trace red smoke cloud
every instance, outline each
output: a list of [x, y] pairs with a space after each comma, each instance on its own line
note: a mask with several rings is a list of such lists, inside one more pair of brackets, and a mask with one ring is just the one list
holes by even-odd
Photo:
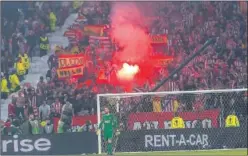
[[[152, 3], [140, 2], [117, 2], [112, 4], [111, 9], [111, 25], [112, 29], [110, 35], [113, 40], [121, 47], [118, 51], [114, 53], [113, 62], [118, 64], [118, 66], [123, 68], [119, 69], [117, 76], [119, 80], [110, 82], [111, 83], [117, 85], [121, 85], [129, 91], [136, 86], [143, 86], [147, 79], [151, 84], [156, 79], [158, 74], [156, 72], [155, 65], [153, 64], [151, 56], [152, 50], [150, 37], [148, 36], [146, 27], [151, 26], [149, 22], [149, 16], [153, 16], [152, 14], [155, 9], [154, 6], [149, 5]], [[128, 67], [138, 66], [138, 72], [130, 72], [129, 68], [124, 68], [123, 64], [127, 64]], [[127, 76], [133, 79], [126, 79]], [[113, 78], [113, 76], [110, 77]]]
[[120, 51], [117, 52], [114, 58], [122, 62], [136, 62], [134, 63], [140, 62], [147, 59], [149, 54], [149, 50], [151, 50], [150, 45], [150, 40], [148, 35], [147, 34], [145, 29], [140, 26], [145, 24], [145, 18], [142, 14], [142, 12], [138, 6], [134, 3], [130, 2], [117, 2], [112, 5], [111, 22], [112, 29], [111, 36], [120, 47], [122, 47]]

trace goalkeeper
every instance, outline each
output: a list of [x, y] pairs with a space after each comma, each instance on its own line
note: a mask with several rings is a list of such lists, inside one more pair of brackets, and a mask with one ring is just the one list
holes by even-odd
[[113, 145], [112, 141], [114, 133], [116, 133], [116, 135], [119, 135], [119, 131], [117, 129], [117, 119], [114, 115], [110, 113], [109, 108], [105, 107], [104, 110], [105, 114], [102, 116], [102, 120], [101, 121], [97, 132], [98, 132], [99, 135], [100, 130], [103, 130], [103, 133], [105, 144], [107, 144], [107, 154], [109, 155], [113, 155], [113, 148], [112, 144]]

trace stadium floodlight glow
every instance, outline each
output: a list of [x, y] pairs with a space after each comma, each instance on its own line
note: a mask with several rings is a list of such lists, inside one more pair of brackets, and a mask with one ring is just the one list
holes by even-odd
[[[240, 96], [246, 100], [246, 96], [247, 88], [243, 88], [239, 89], [226, 89], [210, 90], [206, 90], [184, 91], [175, 91], [153, 92], [146, 92], [124, 93], [120, 93], [114, 94], [110, 93], [104, 94], [97, 94], [97, 121], [99, 126], [101, 118], [101, 113], [103, 110], [103, 108], [107, 106], [107, 107], [111, 106], [112, 113], [116, 114], [119, 118], [119, 120], [123, 120], [123, 114], [126, 114], [125, 118], [126, 116], [127, 118], [129, 112], [125, 109], [123, 108], [130, 104], [130, 108], [136, 104], [141, 104], [142, 107], [143, 103], [141, 101], [141, 100], [146, 98], [147, 97], [151, 98], [155, 97], [164, 98], [162, 99], [170, 98], [182, 100], [182, 97], [188, 100], [187, 98], [191, 99], [191, 97], [201, 97], [203, 103], [205, 103], [207, 99], [212, 98], [209, 100], [212, 100], [217, 97], [221, 97], [221, 103], [220, 107], [224, 106], [224, 102], [228, 100], [224, 98], [229, 98], [231, 93], [234, 98], [236, 95], [236, 98], [241, 98], [238, 96]], [[99, 133], [98, 138], [98, 153], [100, 154], [103, 152], [102, 147], [102, 140], [101, 133]], [[221, 114], [223, 112], [221, 109], [221, 111], [219, 119], [219, 126], [224, 125], [224, 120], [225, 122], [224, 116], [225, 115]], [[136, 103], [134, 104], [132, 103], [131, 105], [130, 99], [135, 99]], [[116, 146], [118, 139], [118, 137], [115, 142], [116, 142], [114, 146]], [[142, 110], [138, 110], [138, 112], [142, 112]], [[120, 121], [120, 123], [124, 123], [124, 121]], [[139, 130], [136, 130], [134, 131], [137, 131], [137, 136]], [[130, 152], [128, 151], [121, 151], [124, 152]], [[132, 109], [128, 109], [132, 111], [134, 110]], [[209, 126], [209, 123], [207, 123], [207, 126]], [[134, 129], [131, 129], [132, 132]], [[144, 108], [147, 107], [146, 105]]]

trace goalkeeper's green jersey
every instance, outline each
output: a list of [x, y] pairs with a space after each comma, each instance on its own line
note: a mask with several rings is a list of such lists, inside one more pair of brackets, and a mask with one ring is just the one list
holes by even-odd
[[112, 114], [106, 114], [102, 116], [102, 118], [101, 122], [99, 126], [100, 129], [103, 129], [104, 132], [109, 132], [109, 131], [113, 132], [117, 127], [117, 118]]

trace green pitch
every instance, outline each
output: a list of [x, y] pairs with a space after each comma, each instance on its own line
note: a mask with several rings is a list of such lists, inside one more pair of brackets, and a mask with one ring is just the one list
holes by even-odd
[[[223, 150], [207, 150], [189, 151], [180, 151], [156, 152], [142, 152], [132, 153], [134, 152], [126, 153], [116, 153], [115, 156], [195, 156], [220, 156], [247, 156], [247, 149], [225, 149]], [[91, 156], [106, 156], [106, 154], [102, 154], [100, 155], [88, 155]]]

